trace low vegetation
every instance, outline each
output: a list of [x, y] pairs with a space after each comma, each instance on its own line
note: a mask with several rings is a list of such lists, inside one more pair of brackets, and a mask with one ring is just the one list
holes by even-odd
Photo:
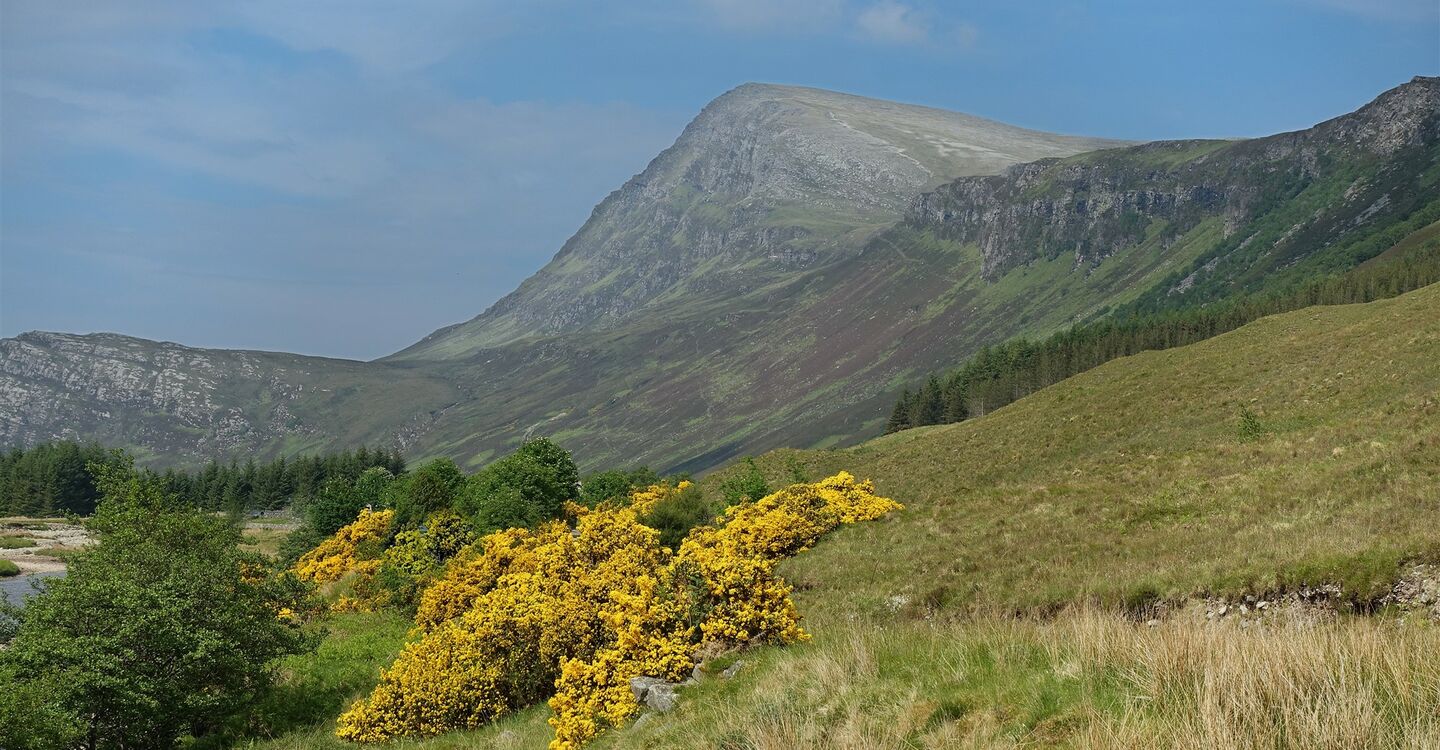
[[390, 547], [381, 544], [401, 516], [393, 510], [367, 511], [297, 561], [295, 574], [321, 584], [344, 582], [359, 597], [341, 596], [332, 609], [369, 609], [404, 604], [385, 594], [395, 587], [373, 585], [388, 570], [417, 577], [433, 574], [438, 559], [454, 559], [424, 592], [415, 617], [417, 639], [407, 645], [370, 696], [340, 716], [338, 735], [354, 741], [375, 742], [480, 726], [549, 698], [554, 750], [579, 747], [609, 728], [623, 726], [639, 709], [628, 680], [642, 675], [679, 681], [691, 672], [697, 652], [766, 643], [790, 643], [806, 639], [787, 584], [773, 573], [778, 561], [808, 547], [834, 527], [877, 517], [899, 506], [874, 494], [871, 486], [842, 473], [814, 485], [797, 484], [761, 498], [731, 506], [715, 523], [692, 529], [675, 551], [660, 544], [661, 534], [638, 520], [688, 494], [689, 484], [651, 486], [593, 509], [572, 503], [565, 510], [575, 524], [558, 521], [494, 532], [472, 546], [438, 556], [428, 553], [440, 538], [454, 538], [459, 517], [451, 509], [437, 509], [419, 530], [395, 533]]
[[29, 537], [19, 536], [0, 536], [0, 549], [19, 549], [32, 548], [37, 546], [37, 542]]
[[749, 658], [734, 680], [709, 679], [693, 688], [679, 710], [597, 746], [664, 748], [831, 748], [1028, 747], [1221, 749], [1229, 748], [1427, 748], [1440, 741], [1440, 661], [1431, 657], [1440, 646], [1440, 629], [1428, 624], [1350, 620], [1251, 629], [1179, 618], [1148, 626], [1111, 613], [1079, 608], [1049, 619], [983, 617], [960, 623], [910, 623], [895, 627], [837, 627], [818, 630], [814, 642]]
[[10, 577], [19, 575], [21, 571], [17, 564], [10, 560], [4, 559], [0, 559], [0, 577]]
[[7, 748], [58, 748], [83, 744], [88, 748], [173, 747], [181, 737], [210, 735], [254, 702], [272, 684], [272, 660], [310, 648], [312, 639], [300, 629], [295, 614], [306, 609], [306, 592], [297, 580], [269, 566], [265, 558], [239, 551], [239, 531], [223, 519], [203, 512], [168, 493], [156, 481], [125, 466], [96, 464], [96, 484], [103, 497], [87, 527], [98, 535], [99, 543], [70, 562], [67, 576], [45, 580], [42, 593], [28, 600], [0, 660], [8, 695], [0, 705], [0, 723]]
[[971, 359], [950, 373], [931, 376], [922, 387], [901, 392], [884, 430], [889, 433], [920, 426], [953, 423], [990, 412], [1038, 390], [1112, 360], [1144, 351], [1184, 346], [1219, 335], [1266, 316], [1316, 305], [1350, 304], [1388, 298], [1440, 281], [1440, 221], [1415, 233], [1415, 245], [1379, 263], [1358, 267], [1343, 274], [1314, 278], [1279, 291], [1235, 297], [1201, 307], [1143, 313], [1076, 325], [1038, 341], [1024, 338], [980, 349]]
[[[80, 554], [65, 587], [51, 582], [1, 660], [0, 729], [20, 747], [55, 747], [95, 722], [87, 695], [116, 700], [103, 731], [158, 727], [198, 748], [241, 746], [273, 750], [352, 747], [347, 738], [407, 750], [471, 747], [836, 748], [902, 747], [1429, 748], [1440, 742], [1440, 625], [1396, 602], [1397, 578], [1440, 557], [1440, 285], [1368, 304], [1314, 307], [1264, 318], [1189, 346], [1121, 357], [961, 423], [907, 430], [848, 450], [774, 452], [693, 483], [622, 471], [580, 482], [567, 453], [548, 441], [532, 441], [494, 469], [467, 476], [442, 459], [397, 476], [377, 467], [320, 492], [301, 509], [303, 527], [287, 536], [295, 579], [270, 569], [263, 587], [295, 598], [252, 605], [270, 617], [247, 624], [285, 637], [256, 650], [243, 689], [206, 688], [214, 702], [185, 709], [205, 720], [180, 726], [164, 716], [142, 721], [113, 693], [80, 691], [91, 671], [122, 670], [144, 695], [161, 695], [145, 667], [97, 657], [51, 665], [66, 638], [88, 643], [56, 613], [94, 609], [101, 593], [124, 605], [117, 622], [212, 622], [210, 612], [165, 604], [164, 617], [138, 605], [151, 587], [121, 585], [140, 573], [107, 572], [117, 591], [99, 586], [94, 559], [168, 574], [166, 591], [204, 593], [229, 613], [239, 603], [181, 580], [231, 580], [185, 555], [159, 554], [160, 541], [211, 560], [260, 561], [238, 550], [242, 534], [217, 514], [175, 510], [224, 543], [202, 544], [162, 521], [124, 515], [136, 530], [120, 538], [103, 522], [98, 549]], [[701, 678], [679, 689], [679, 707], [640, 723], [627, 678], [642, 674], [679, 681], [698, 662]], [[1312, 597], [1265, 617], [1206, 616], [1238, 602], [1292, 600], [1299, 590]], [[165, 485], [130, 476], [117, 495], [160, 503]], [[859, 471], [907, 506], [899, 510], [840, 470]], [[302, 581], [317, 587], [323, 606], [307, 598]]]

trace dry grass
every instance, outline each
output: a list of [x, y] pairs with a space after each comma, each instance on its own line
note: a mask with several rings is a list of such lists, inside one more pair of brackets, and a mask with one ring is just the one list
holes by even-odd
[[679, 713], [617, 734], [601, 744], [617, 747], [828, 748], [1014, 748], [1027, 747], [1224, 749], [1331, 748], [1430, 748], [1440, 737], [1440, 629], [1426, 623], [1352, 619], [1308, 625], [1248, 628], [1180, 619], [1149, 627], [1109, 613], [1068, 612], [1049, 622], [993, 618], [933, 627], [922, 624], [828, 632], [807, 647], [765, 652], [751, 672], [730, 683], [713, 681], [694, 690]]
[[258, 552], [272, 558], [277, 556], [280, 545], [289, 533], [289, 529], [280, 527], [266, 527], [246, 526], [242, 531], [242, 539], [241, 548], [249, 551]]

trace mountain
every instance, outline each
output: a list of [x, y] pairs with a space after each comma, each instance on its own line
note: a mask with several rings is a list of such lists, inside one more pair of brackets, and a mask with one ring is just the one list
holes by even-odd
[[0, 440], [23, 443], [74, 432], [193, 457], [238, 448], [265, 456], [294, 449], [403, 439], [412, 456], [449, 454], [474, 468], [533, 433], [557, 437], [586, 467], [647, 463], [658, 469], [700, 470], [768, 447], [844, 445], [879, 433], [896, 390], [989, 344], [1019, 334], [1042, 333], [1119, 310], [1185, 305], [1354, 266], [1440, 219], [1440, 78], [1416, 78], [1352, 113], [1302, 131], [1253, 140], [1160, 142], [1133, 146], [1035, 133], [965, 116], [807, 89], [746, 85], [717, 99], [645, 171], [606, 199], [550, 264], [476, 319], [440, 331], [384, 360], [368, 364], [244, 352], [263, 376], [231, 363], [227, 379], [191, 372], [191, 362], [230, 363], [232, 354], [194, 350], [176, 359], [165, 345], [138, 342], [140, 366], [76, 339], [29, 333], [0, 348]]
[[1053, 135], [952, 112], [794, 86], [745, 84], [713, 100], [647, 168], [601, 202], [590, 218], [549, 264], [476, 319], [438, 331], [394, 357], [399, 359], [454, 358], [529, 336], [615, 328], [650, 305], [694, 295], [730, 294], [784, 280], [799, 271], [855, 254], [868, 234], [898, 220], [918, 194], [961, 176], [995, 174], [1016, 163], [1122, 145], [1121, 141]]
[[411, 449], [430, 426], [437, 411], [461, 397], [451, 384], [423, 373], [379, 364], [269, 352], [202, 349], [111, 334], [78, 335], [35, 332], [0, 341], [0, 431], [5, 443], [26, 444], [54, 438], [88, 440], [132, 447], [142, 460], [174, 461], [178, 457], [290, 454], [338, 445], [383, 444]]

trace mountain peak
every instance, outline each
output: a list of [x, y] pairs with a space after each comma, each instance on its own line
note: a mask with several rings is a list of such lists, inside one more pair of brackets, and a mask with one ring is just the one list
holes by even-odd
[[964, 114], [807, 87], [747, 82], [712, 100], [686, 127], [674, 144], [597, 207], [590, 218], [546, 267], [476, 319], [437, 332], [395, 356], [410, 359], [465, 357], [478, 350], [529, 336], [608, 327], [640, 308], [677, 295], [735, 295], [786, 277], [798, 268], [825, 263], [858, 252], [867, 234], [902, 217], [910, 201], [922, 192], [961, 176], [996, 174], [1014, 164], [1124, 144], [1119, 141], [1042, 133]]

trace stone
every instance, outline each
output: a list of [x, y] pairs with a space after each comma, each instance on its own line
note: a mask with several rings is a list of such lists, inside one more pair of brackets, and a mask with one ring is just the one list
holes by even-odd
[[721, 676], [725, 679], [732, 679], [743, 667], [745, 663], [743, 660], [738, 660], [722, 671]]
[[656, 677], [640, 676], [631, 679], [629, 683], [633, 695], [638, 703], [644, 704], [648, 695], [650, 690], [657, 686], [668, 684], [665, 680]]
[[644, 704], [655, 711], [663, 713], [672, 710], [678, 703], [678, 695], [676, 685], [662, 681], [660, 684], [653, 685], [646, 692]]

